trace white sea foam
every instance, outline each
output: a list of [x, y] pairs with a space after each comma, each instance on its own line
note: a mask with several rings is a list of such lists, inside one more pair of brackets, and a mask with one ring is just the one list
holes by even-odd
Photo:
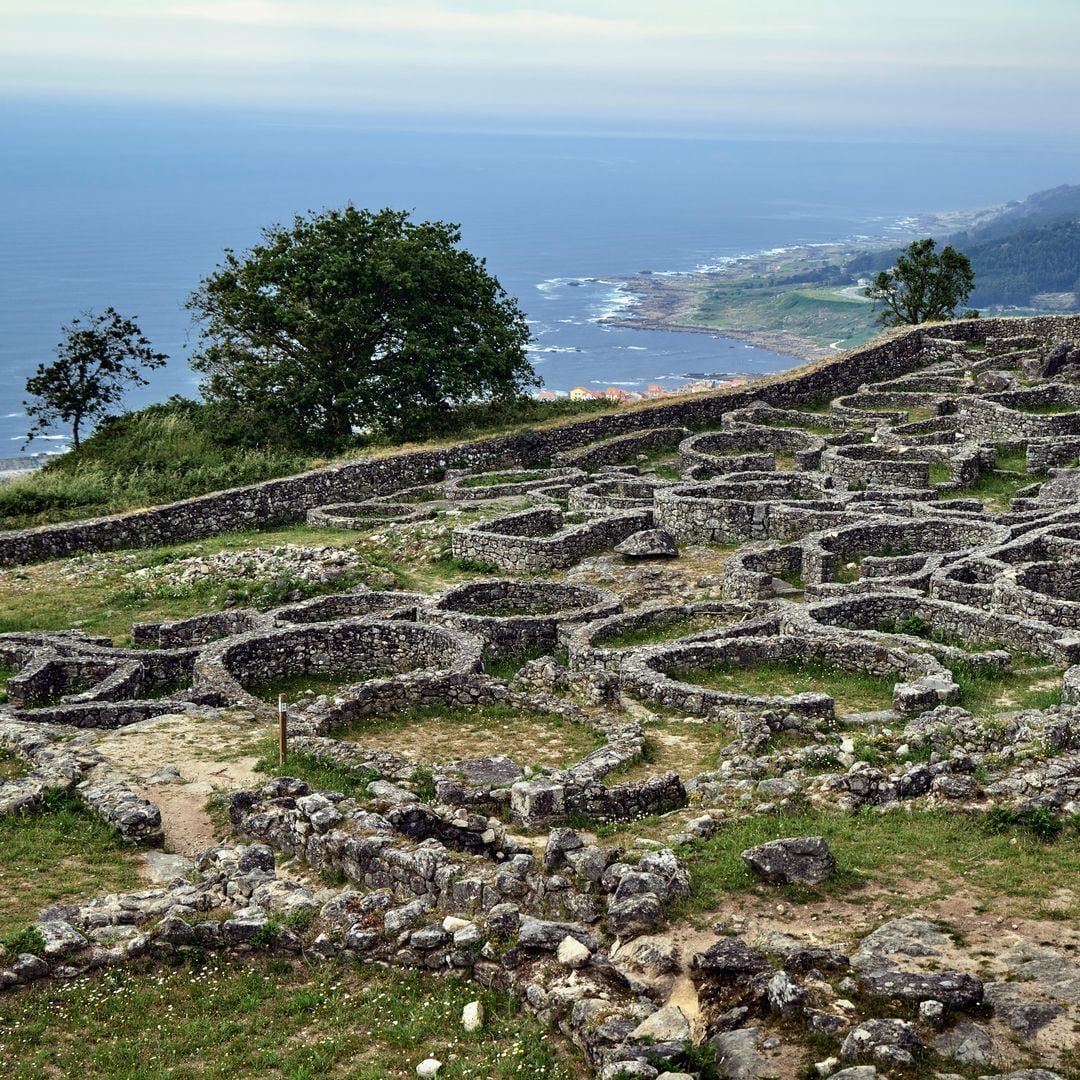
[[535, 287], [540, 291], [544, 293], [548, 293], [566, 286], [577, 286], [595, 283], [600, 279], [593, 277], [556, 277], [547, 279], [538, 283]]
[[589, 382], [596, 385], [615, 386], [613, 387], [626, 386], [638, 386], [643, 385], [643, 380], [622, 381], [610, 380], [602, 380], [594, 379]]
[[19, 413], [8, 413], [10, 414], [5, 414], [5, 418], [13, 419], [14, 418], [22, 418], [27, 414]]
[[611, 291], [603, 298], [602, 306], [591, 315], [589, 321], [594, 323], [604, 319], [619, 316], [625, 316], [641, 303], [640, 297], [629, 291], [624, 283], [611, 283], [605, 282], [605, 284], [613, 284]]

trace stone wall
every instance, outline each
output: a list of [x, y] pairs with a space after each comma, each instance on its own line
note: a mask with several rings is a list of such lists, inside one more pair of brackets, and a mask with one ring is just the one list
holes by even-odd
[[0, 566], [18, 565], [86, 551], [150, 546], [300, 521], [311, 508], [383, 494], [439, 479], [448, 468], [504, 469], [545, 465], [560, 451], [579, 449], [602, 438], [638, 433], [664, 425], [698, 430], [719, 424], [724, 414], [759, 401], [781, 409], [856, 391], [866, 382], [899, 377], [926, 363], [924, 343], [938, 344], [943, 354], [949, 354], [949, 341], [979, 342], [1020, 332], [1051, 340], [1080, 341], [1080, 316], [1044, 316], [1025, 320], [985, 319], [910, 330], [865, 348], [745, 388], [690, 397], [673, 403], [604, 414], [582, 422], [436, 449], [351, 461], [295, 476], [190, 499], [166, 506], [73, 523], [0, 533]]
[[193, 669], [196, 689], [211, 691], [225, 699], [263, 710], [267, 707], [249, 692], [253, 686], [300, 674], [319, 673], [342, 676], [343, 682], [355, 682], [418, 670], [456, 672], [479, 671], [481, 646], [477, 639], [445, 628], [404, 621], [380, 621], [358, 618], [243, 634], [209, 645], [200, 654]]
[[567, 567], [594, 551], [612, 547], [634, 533], [652, 526], [652, 510], [625, 511], [574, 524], [564, 524], [564, 516], [557, 507], [540, 507], [455, 529], [452, 538], [453, 557], [496, 567], [502, 571], [527, 574]]
[[430, 606], [419, 608], [418, 615], [421, 620], [461, 631], [479, 638], [484, 644], [485, 654], [492, 657], [512, 657], [541, 652], [552, 652], [559, 647], [561, 628], [615, 614], [623, 609], [616, 593], [591, 587], [550, 582], [526, 582], [509, 579], [492, 579], [461, 584], [448, 590]]

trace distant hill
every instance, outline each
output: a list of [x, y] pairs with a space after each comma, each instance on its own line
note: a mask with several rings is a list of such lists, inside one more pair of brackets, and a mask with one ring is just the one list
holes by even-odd
[[968, 255], [974, 268], [976, 287], [969, 301], [977, 307], [991, 306], [1046, 307], [1065, 309], [1076, 309], [1080, 285], [1080, 213], [1076, 218], [1003, 232], [987, 237], [979, 232], [969, 241], [962, 234], [951, 239], [953, 245]]
[[1063, 185], [1031, 195], [1023, 201], [1008, 203], [998, 216], [958, 236], [967, 235], [980, 240], [985, 240], [1003, 236], [1021, 230], [1080, 218], [1080, 185]]
[[[951, 244], [971, 259], [977, 286], [969, 301], [976, 307], [1015, 307], [1048, 310], [1080, 310], [1080, 185], [1065, 185], [1034, 194], [1019, 202], [1007, 204], [996, 217], [967, 231], [939, 237], [939, 242]], [[865, 254], [849, 262], [846, 269], [853, 277], [869, 276], [893, 264], [900, 249]]]

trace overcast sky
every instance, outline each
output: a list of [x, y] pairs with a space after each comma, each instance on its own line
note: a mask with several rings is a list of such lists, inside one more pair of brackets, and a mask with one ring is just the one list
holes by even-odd
[[904, 0], [899, 5], [850, 0], [308, 0], [0, 0], [0, 95], [18, 97], [332, 108], [369, 117], [451, 126], [458, 124], [600, 130], [693, 131], [796, 125], [933, 132], [988, 130], [1076, 133], [1076, 103], [1080, 98], [1080, 0]]

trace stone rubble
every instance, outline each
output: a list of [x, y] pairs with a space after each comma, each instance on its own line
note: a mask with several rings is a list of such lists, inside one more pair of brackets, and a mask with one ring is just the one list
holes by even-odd
[[[1076, 504], [1080, 429], [1076, 319], [1030, 320], [1031, 335], [992, 319], [912, 332], [821, 369], [724, 399], [676, 406], [670, 426], [635, 429], [602, 417], [557, 435], [535, 432], [527, 462], [515, 437], [244, 489], [194, 505], [217, 508], [210, 532], [282, 498], [281, 516], [405, 536], [504, 574], [453, 586], [437, 596], [353, 587], [368, 565], [359, 549], [288, 545], [262, 552], [221, 552], [129, 572], [146, 587], [239, 581], [340, 591], [263, 610], [242, 607], [133, 628], [133, 649], [76, 632], [0, 635], [0, 663], [12, 670], [0, 716], [0, 746], [26, 769], [0, 786], [0, 815], [31, 812], [55, 790], [70, 791], [132, 844], [151, 849], [163, 843], [160, 809], [102, 766], [93, 732], [177, 712], [197, 717], [237, 704], [266, 720], [276, 711], [255, 692], [268, 683], [305, 675], [342, 676], [339, 688], [289, 707], [293, 750], [364, 779], [356, 798], [283, 775], [228, 796], [231, 838], [186, 863], [149, 851], [158, 884], [40, 912], [40, 954], [0, 955], [0, 990], [146, 957], [173, 960], [204, 950], [265, 950], [466, 974], [484, 986], [513, 990], [541, 1023], [576, 1042], [597, 1077], [701, 1077], [708, 1054], [723, 1077], [775, 1076], [804, 1032], [815, 1075], [854, 1080], [906, 1076], [926, 1062], [1013, 1080], [1058, 1080], [1080, 1016], [1080, 966], [1055, 943], [1014, 937], [984, 970], [948, 929], [916, 913], [882, 921], [858, 941], [820, 940], [781, 891], [772, 930], [752, 935], [735, 918], [683, 950], [668, 924], [693, 892], [686, 854], [738, 822], [808, 807], [837, 812], [1027, 815], [1059, 827], [1080, 809], [1080, 520]], [[368, 750], [338, 736], [361, 721], [410, 709], [484, 709], [492, 706], [548, 716], [596, 735], [597, 748], [558, 769], [494, 751], [430, 763], [405, 735], [394, 746]], [[0, 560], [9, 563], [151, 532], [162, 541], [195, 527], [163, 514], [85, 525], [0, 537]], [[827, 888], [838, 863], [822, 836], [782, 836], [741, 853], [764, 887]], [[744, 689], [757, 670], [846, 673], [888, 688], [871, 710], [816, 690]], [[1030, 674], [1032, 694], [988, 718], [964, 695], [970, 673], [1001, 680]], [[1031, 482], [1017, 480], [1006, 505], [975, 496], [982, 480], [1006, 487], [1015, 471], [997, 465], [1022, 445]], [[299, 883], [279, 866], [285, 855], [346, 885], [321, 888]], [[146, 784], [163, 794], [182, 778], [182, 763], [152, 772]], [[644, 454], [669, 453], [681, 475], [654, 472]], [[684, 746], [678, 770], [650, 760], [673, 745]], [[483, 1029], [480, 1001], [465, 1007], [462, 1030]], [[707, 770], [694, 749], [703, 732], [713, 737]], [[450, 530], [447, 514], [492, 504]], [[486, 672], [507, 661], [518, 670], [504, 680]], [[443, 1066], [431, 1058], [414, 1069], [433, 1077]], [[828, 395], [827, 413], [798, 408]]]

